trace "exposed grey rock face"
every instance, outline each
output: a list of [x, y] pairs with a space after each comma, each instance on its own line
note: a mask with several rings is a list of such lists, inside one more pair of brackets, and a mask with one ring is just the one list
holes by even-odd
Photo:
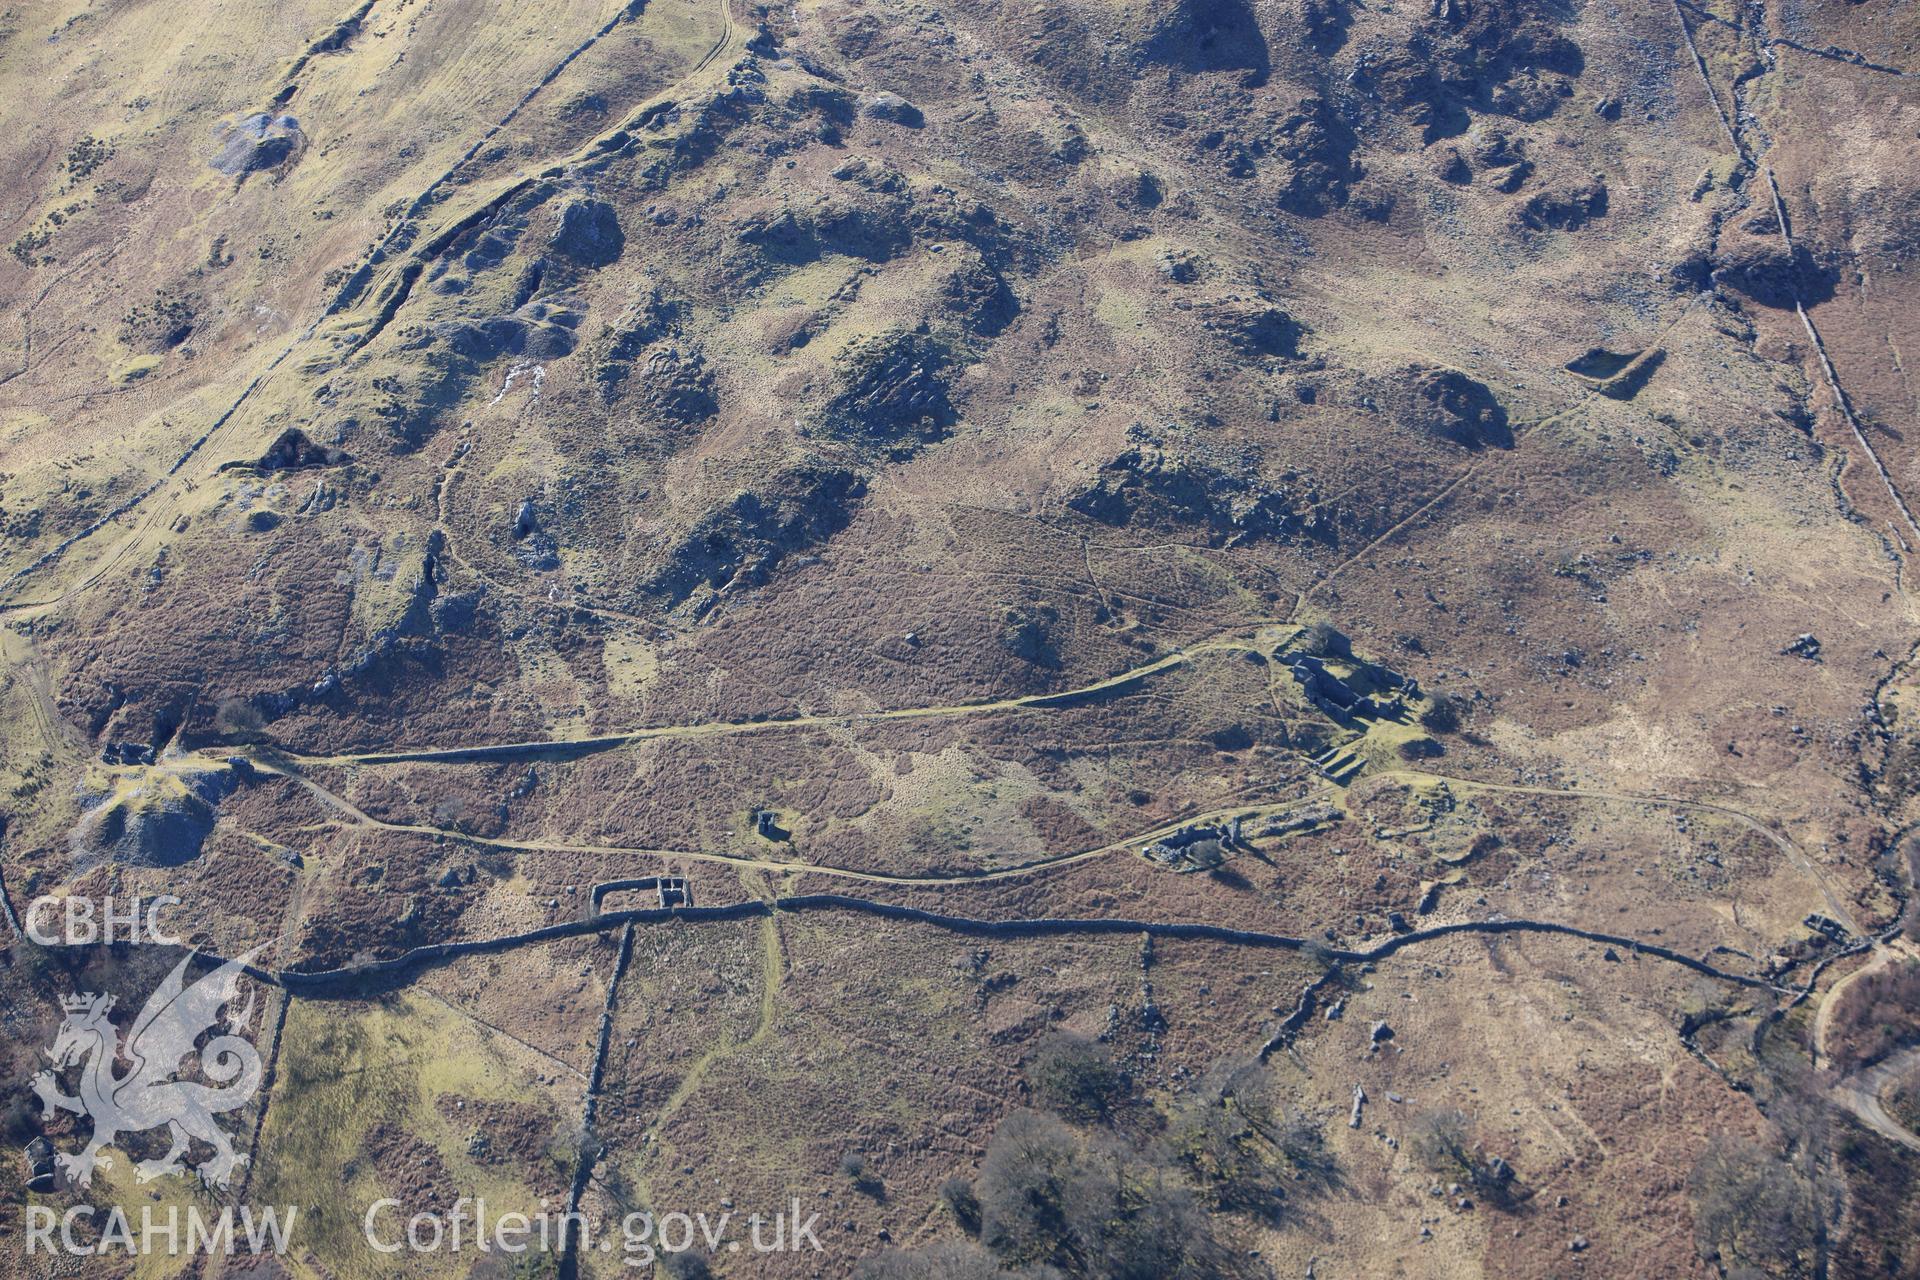
[[216, 126], [215, 139], [222, 144], [210, 163], [220, 172], [237, 177], [252, 172], [276, 168], [293, 158], [305, 147], [306, 139], [296, 117], [258, 113], [244, 117], [236, 123]]

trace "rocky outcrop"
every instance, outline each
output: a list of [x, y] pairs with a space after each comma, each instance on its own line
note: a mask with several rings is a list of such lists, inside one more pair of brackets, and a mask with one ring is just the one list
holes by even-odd
[[876, 194], [844, 196], [823, 200], [807, 211], [786, 208], [749, 215], [740, 222], [735, 236], [739, 243], [757, 249], [768, 261], [790, 265], [806, 264], [830, 253], [877, 262], [890, 260], [912, 243], [910, 205], [903, 196], [884, 190]]
[[1203, 324], [1222, 334], [1233, 347], [1244, 355], [1289, 358], [1297, 357], [1303, 328], [1292, 316], [1277, 306], [1256, 300], [1223, 302], [1208, 309]]
[[1232, 475], [1225, 470], [1170, 456], [1154, 446], [1130, 448], [1103, 467], [1099, 477], [1068, 499], [1068, 507], [1108, 525], [1156, 524], [1197, 525], [1207, 530], [1215, 544], [1232, 545], [1297, 533], [1318, 537], [1323, 531], [1319, 512], [1303, 518], [1296, 506], [1313, 504], [1314, 496], [1265, 485], [1256, 478]]
[[1358, 143], [1352, 131], [1321, 97], [1308, 97], [1278, 123], [1269, 142], [1277, 162], [1278, 204], [1287, 211], [1306, 216], [1318, 216], [1345, 204], [1349, 186], [1363, 175], [1352, 157]]
[[819, 426], [835, 436], [856, 441], [889, 445], [896, 453], [907, 452], [943, 435], [958, 417], [949, 397], [949, 383], [953, 359], [946, 345], [926, 333], [899, 330], [854, 342], [835, 361], [836, 392], [818, 415]]
[[621, 394], [623, 385], [631, 375], [635, 364], [655, 344], [677, 332], [687, 310], [685, 303], [667, 299], [655, 287], [629, 306], [605, 333], [594, 368], [594, 377], [606, 399], [611, 400]]
[[1149, 34], [1140, 47], [1141, 56], [1148, 61], [1171, 65], [1189, 72], [1241, 72], [1240, 81], [1246, 87], [1256, 87], [1266, 81], [1271, 67], [1271, 50], [1248, 0], [1154, 0], [1148, 7]]
[[1535, 231], [1576, 229], [1605, 214], [1608, 207], [1608, 191], [1603, 178], [1596, 176], [1584, 182], [1559, 186], [1538, 192], [1520, 204], [1513, 210], [1512, 221], [1516, 227]]
[[939, 301], [969, 333], [985, 337], [997, 335], [1019, 314], [1020, 306], [1003, 276], [976, 254], [961, 262], [941, 283]]
[[697, 349], [682, 350], [678, 345], [662, 344], [651, 351], [635, 370], [627, 389], [643, 418], [650, 422], [673, 427], [690, 427], [714, 416], [719, 407], [714, 391], [714, 377]]
[[1422, 130], [1428, 142], [1465, 132], [1474, 111], [1534, 122], [1551, 114], [1573, 95], [1572, 83], [1585, 67], [1580, 47], [1557, 27], [1552, 17], [1527, 1], [1445, 0], [1402, 46], [1365, 57], [1356, 72], [1356, 82], [1372, 89], [1388, 108]]
[[665, 566], [650, 579], [646, 590], [673, 607], [704, 588], [719, 589], [735, 583], [759, 585], [785, 556], [826, 540], [846, 526], [866, 489], [864, 479], [848, 469], [803, 464], [783, 471], [753, 489], [742, 490], [695, 522], [670, 548]]
[[604, 267], [617, 260], [624, 250], [625, 238], [616, 211], [606, 202], [590, 198], [570, 200], [560, 209], [550, 243], [557, 253], [581, 266], [592, 268]]
[[244, 468], [265, 472], [339, 466], [351, 460], [343, 449], [316, 444], [301, 428], [293, 427], [283, 431], [261, 456], [249, 462], [237, 460], [222, 464], [221, 470]]
[[572, 307], [535, 300], [512, 312], [475, 321], [453, 321], [437, 327], [435, 337], [455, 353], [481, 364], [507, 354], [534, 360], [558, 359], [572, 353], [576, 344], [580, 313]]
[[889, 91], [881, 91], [864, 98], [861, 103], [862, 113], [870, 117], [918, 129], [924, 125], [924, 116], [919, 108], [896, 93]]
[[1397, 387], [1389, 392], [1395, 415], [1417, 429], [1471, 448], [1493, 447], [1508, 448], [1514, 443], [1506, 411], [1488, 387], [1458, 370], [1426, 365], [1411, 365], [1400, 376]]
[[1027, 602], [1006, 608], [1002, 615], [999, 639], [1002, 647], [1022, 661], [1039, 666], [1058, 666], [1059, 658], [1052, 635], [1059, 621], [1058, 610], [1044, 602]]
[[1495, 189], [1509, 194], [1519, 191], [1533, 171], [1534, 165], [1523, 153], [1523, 143], [1511, 138], [1504, 130], [1492, 129], [1480, 134], [1473, 144], [1472, 151], [1475, 168], [1482, 171]]
[[1768, 308], [1791, 309], [1797, 301], [1808, 306], [1832, 296], [1836, 273], [1817, 264], [1803, 246], [1795, 245], [1791, 251], [1775, 237], [1724, 242], [1713, 262], [1711, 281]]
[[510, 533], [512, 556], [525, 567], [535, 572], [546, 572], [560, 568], [557, 540], [543, 528], [536, 505], [532, 499], [524, 499], [519, 506]]

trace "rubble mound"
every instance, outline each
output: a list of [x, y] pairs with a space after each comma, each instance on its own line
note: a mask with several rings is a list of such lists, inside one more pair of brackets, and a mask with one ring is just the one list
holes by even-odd
[[306, 145], [306, 138], [297, 119], [292, 116], [255, 113], [232, 123], [223, 123], [215, 127], [214, 136], [220, 147], [210, 162], [213, 168], [230, 176], [240, 177], [249, 173], [277, 168], [296, 158]]
[[119, 863], [147, 867], [177, 866], [198, 856], [215, 825], [217, 806], [238, 783], [240, 775], [233, 769], [208, 769], [182, 774], [149, 767], [132, 784], [117, 791], [85, 815], [69, 837], [77, 857], [103, 856]]

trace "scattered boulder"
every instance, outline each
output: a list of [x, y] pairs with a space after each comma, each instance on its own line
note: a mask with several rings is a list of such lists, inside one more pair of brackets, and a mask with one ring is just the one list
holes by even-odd
[[522, 501], [517, 511], [511, 531], [513, 544], [512, 553], [517, 560], [532, 571], [547, 572], [560, 567], [557, 540], [541, 527], [532, 499]]
[[544, 531], [538, 531], [517, 542], [512, 553], [515, 559], [531, 571], [538, 572], [548, 572], [558, 569], [561, 563], [558, 553], [558, 543], [552, 536]]
[[1810, 661], [1818, 661], [1822, 650], [1821, 642], [1811, 633], [1806, 633], [1799, 636], [1780, 651], [1784, 655], [1797, 656]]

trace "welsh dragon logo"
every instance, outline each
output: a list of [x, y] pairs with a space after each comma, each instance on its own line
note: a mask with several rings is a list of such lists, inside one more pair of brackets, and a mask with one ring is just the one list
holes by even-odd
[[[107, 1017], [116, 1002], [111, 994], [81, 993], [63, 998], [66, 1017], [47, 1054], [55, 1069], [40, 1072], [32, 1082], [48, 1119], [61, 1109], [92, 1120], [91, 1138], [81, 1152], [56, 1154], [56, 1163], [76, 1186], [87, 1187], [96, 1168], [111, 1169], [113, 1159], [102, 1152], [121, 1135], [168, 1127], [172, 1144], [164, 1157], [135, 1163], [139, 1182], [186, 1171], [182, 1161], [194, 1139], [214, 1149], [214, 1157], [198, 1169], [208, 1187], [226, 1188], [235, 1169], [246, 1163], [213, 1118], [244, 1106], [258, 1091], [264, 1074], [260, 1054], [243, 1038], [255, 1012], [251, 993], [243, 1009], [229, 1010], [222, 1033], [196, 1049], [200, 1036], [217, 1024], [222, 1009], [236, 1001], [242, 971], [258, 950], [233, 960], [188, 986], [184, 975], [192, 956], [182, 960], [155, 990], [123, 1038]], [[201, 1072], [215, 1086], [177, 1079], [189, 1055], [198, 1057]], [[62, 1093], [56, 1072], [80, 1065], [77, 1097]], [[124, 1074], [114, 1074], [119, 1060], [130, 1064]]]

